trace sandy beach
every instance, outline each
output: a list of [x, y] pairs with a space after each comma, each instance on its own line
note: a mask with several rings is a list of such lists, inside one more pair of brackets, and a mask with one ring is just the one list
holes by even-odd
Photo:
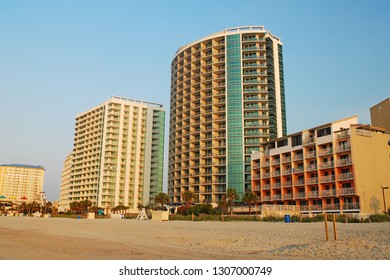
[[205, 221], [201, 222], [173, 221], [163, 222], [111, 219], [100, 220], [52, 218], [11, 217], [1, 217], [0, 218], [0, 259], [7, 260], [174, 260], [227, 260], [232, 259], [267, 260], [390, 260], [390, 223], [384, 223], [336, 224], [338, 240], [334, 240], [332, 223], [329, 223], [329, 241], [325, 241], [325, 227], [323, 222], [312, 223], [254, 222], [219, 222]]

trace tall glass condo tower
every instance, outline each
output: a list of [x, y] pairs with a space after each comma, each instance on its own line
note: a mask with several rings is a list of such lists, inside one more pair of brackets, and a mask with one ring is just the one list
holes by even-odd
[[249, 26], [227, 29], [179, 48], [171, 64], [171, 83], [168, 191], [173, 202], [180, 202], [182, 193], [187, 190], [192, 191], [201, 203], [218, 203], [226, 193], [227, 189], [233, 188], [240, 195], [251, 189], [251, 152], [260, 150], [260, 144], [274, 138], [286, 135], [286, 122], [282, 46], [281, 40], [260, 26]]

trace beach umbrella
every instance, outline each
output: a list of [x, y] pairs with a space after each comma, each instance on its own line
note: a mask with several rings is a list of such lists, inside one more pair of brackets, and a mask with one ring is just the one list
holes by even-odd
[[24, 196], [20, 199], [24, 200], [27, 200], [27, 197]]
[[0, 198], [2, 198], [2, 199], [7, 197], [3, 196], [5, 195], [1, 195]]

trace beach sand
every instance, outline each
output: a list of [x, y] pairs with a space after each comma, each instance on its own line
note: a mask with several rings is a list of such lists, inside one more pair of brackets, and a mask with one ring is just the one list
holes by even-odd
[[258, 222], [226, 222], [204, 221], [200, 222], [178, 221], [159, 222], [122, 219], [78, 219], [56, 218], [2, 217], [0, 219], [0, 259], [7, 260], [236, 260], [384, 260], [390, 260], [390, 223], [368, 223], [350, 224], [336, 223], [338, 240], [334, 240], [332, 223], [328, 222], [329, 232], [329, 241], [325, 240], [325, 222], [308, 223]]

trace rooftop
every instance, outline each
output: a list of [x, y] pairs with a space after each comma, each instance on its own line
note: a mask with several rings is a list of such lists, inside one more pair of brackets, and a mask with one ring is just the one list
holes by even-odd
[[42, 166], [35, 165], [19, 164], [1, 164], [0, 166], [11, 167], [29, 168], [40, 169], [44, 169], [44, 167]]

